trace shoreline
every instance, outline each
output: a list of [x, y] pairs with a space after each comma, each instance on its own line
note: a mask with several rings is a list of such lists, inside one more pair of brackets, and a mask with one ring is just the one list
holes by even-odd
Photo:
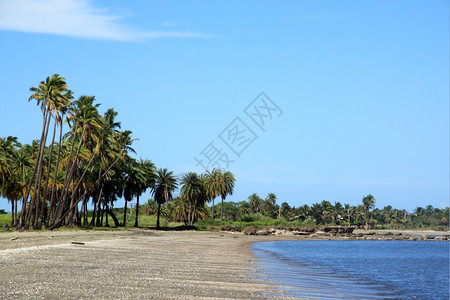
[[[267, 299], [287, 299], [284, 295], [286, 286], [268, 280], [261, 271], [263, 267], [251, 247], [254, 242], [304, 240], [321, 240], [302, 236], [274, 235], [261, 236], [227, 232], [171, 231], [161, 231], [141, 229], [130, 229], [121, 231], [89, 231], [85, 230], [67, 231], [15, 232], [0, 233], [0, 294], [9, 299], [37, 298], [56, 299], [61, 297], [71, 299], [89, 298], [116, 299], [142, 298], [157, 299]], [[409, 232], [409, 234], [419, 234], [423, 232]]]

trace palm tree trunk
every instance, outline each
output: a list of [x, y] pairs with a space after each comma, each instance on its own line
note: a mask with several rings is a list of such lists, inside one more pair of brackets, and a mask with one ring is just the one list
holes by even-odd
[[95, 223], [96, 213], [99, 208], [99, 203], [101, 202], [101, 198], [102, 192], [104, 186], [104, 182], [101, 181], [102, 166], [100, 162], [100, 164], [98, 178], [96, 185], [101, 187], [100, 188], [99, 192], [96, 202], [94, 198], [93, 197], [94, 205], [94, 209], [91, 221], [91, 226], [94, 226]]
[[107, 209], [106, 213], [110, 215], [112, 218], [114, 222], [115, 226], [115, 227], [119, 227], [120, 226], [119, 222], [117, 218], [112, 210], [113, 209], [111, 209], [107, 207]]
[[14, 225], [15, 221], [14, 214], [14, 209], [15, 205], [14, 204], [14, 200], [11, 200], [11, 215], [12, 215], [11, 219], [12, 217], [11, 222], [11, 227], [12, 227], [16, 226]]
[[221, 221], [223, 221], [223, 205], [224, 199], [222, 196], [221, 207]]
[[[52, 139], [50, 146], [49, 153], [49, 157], [47, 167], [47, 171], [46, 178], [44, 186], [43, 199], [42, 203], [41, 212], [42, 213], [44, 212], [46, 200], [44, 199], [47, 197], [48, 189], [48, 185], [50, 174], [52, 158], [54, 141], [56, 133], [57, 122], [55, 120], [54, 125]], [[41, 214], [40, 222], [39, 227], [42, 227], [42, 224], [46, 223], [46, 219], [44, 221], [43, 214]], [[55, 171], [56, 173], [56, 168]]]
[[84, 197], [81, 206], [81, 217], [79, 223], [79, 225], [85, 224], [86, 223], [85, 220], [87, 214], [86, 205], [88, 197]]
[[195, 201], [194, 204], [192, 213], [190, 223], [190, 225], [193, 225], [194, 224], [195, 216], [197, 205], [197, 201]]
[[[76, 202], [75, 200], [76, 196], [76, 192], [78, 191], [79, 186], [83, 180], [84, 177], [87, 171], [90, 167], [95, 157], [95, 155], [92, 155], [92, 156], [87, 166], [86, 166], [84, 171], [79, 179], [77, 184], [76, 185], [73, 189], [71, 200], [71, 207], [73, 206], [75, 202], [79, 204], [80, 200], [79, 198]], [[73, 217], [73, 213], [72, 211], [69, 215], [69, 222], [71, 222]]]
[[161, 204], [158, 202], [157, 218], [157, 222], [156, 227], [159, 228], [160, 228], [160, 208]]
[[[61, 202], [58, 208], [58, 212], [57, 217], [61, 216], [63, 213], [64, 207], [66, 206], [68, 199], [68, 195], [70, 186], [70, 182], [73, 181], [74, 186], [75, 184], [75, 178], [72, 177], [75, 172], [76, 167], [80, 151], [84, 142], [80, 140], [77, 150], [77, 152], [74, 158], [74, 161], [67, 176], [64, 184], [61, 198], [60, 202]], [[72, 188], [72, 196], [75, 191], [76, 193], [76, 188]], [[84, 135], [84, 127], [83, 129], [82, 136]], [[70, 160], [69, 159], [68, 164], [70, 164]], [[71, 197], [71, 201], [72, 199], [73, 197]]]
[[190, 201], [189, 200], [188, 215], [188, 225], [192, 225], [190, 224], [191, 220], [192, 206], [192, 205]]
[[125, 198], [124, 211], [123, 220], [123, 224], [126, 228], [126, 222], [127, 206], [127, 202], [128, 202]]
[[[43, 115], [43, 124], [40, 143], [38, 152], [36, 156], [35, 166], [34, 167], [32, 175], [30, 179], [30, 182], [27, 189], [25, 199], [24, 197], [23, 202], [19, 225], [22, 229], [24, 226], [27, 230], [29, 225], [28, 219], [29, 219], [28, 215], [31, 214], [31, 210], [32, 206], [33, 198], [30, 200], [30, 204], [28, 209], [27, 216], [26, 214], [27, 208], [26, 210], [26, 205], [28, 202], [28, 198], [31, 192], [31, 187], [32, 189], [34, 178], [35, 180], [36, 173], [38, 169], [40, 150], [45, 133], [45, 126], [47, 118], [46, 117], [45, 112]], [[28, 220], [25, 220], [25, 214], [26, 215], [26, 219]]]
[[18, 201], [17, 199], [13, 201], [15, 201], [15, 209], [13, 213], [14, 217], [14, 226], [17, 226], [17, 213]]
[[[56, 219], [63, 214], [63, 207], [65, 206], [67, 199], [67, 195], [70, 184], [72, 180], [72, 175], [76, 165], [77, 157], [79, 153], [82, 143], [82, 141], [80, 140], [77, 151], [77, 154], [74, 159], [72, 164], [72, 159], [77, 133], [78, 123], [76, 123], [74, 133], [72, 137], [72, 141], [71, 148], [68, 160], [66, 165], [64, 183], [61, 192], [61, 196], [58, 207], [57, 212], [54, 217]], [[81, 135], [82, 137], [84, 133], [84, 127]], [[53, 219], [52, 222], [53, 224]]]
[[[35, 189], [36, 201], [35, 208], [36, 210], [33, 223], [33, 228], [36, 229], [40, 229], [38, 222], [39, 218], [42, 218], [42, 212], [40, 209], [41, 192], [42, 186], [41, 187], [42, 176], [44, 164], [45, 144], [47, 139], [49, 128], [51, 118], [51, 114], [47, 112], [47, 120], [44, 139], [42, 147], [42, 152], [38, 169], [38, 174], [36, 180], [37, 194]], [[45, 195], [42, 195], [42, 200], [45, 205]]]
[[137, 196], [136, 209], [135, 222], [134, 227], [138, 227], [138, 223], [139, 207], [139, 193]]
[[105, 201], [104, 207], [105, 215], [105, 227], [109, 227], [109, 223], [108, 218], [109, 210], [108, 205]]
[[214, 220], [214, 196], [212, 199], [212, 205], [211, 212], [212, 220]]
[[53, 215], [55, 214], [55, 209], [56, 205], [55, 203], [56, 187], [57, 175], [59, 167], [60, 158], [62, 145], [62, 123], [60, 123], [60, 132], [58, 148], [57, 160], [56, 162], [54, 175], [51, 194], [49, 208], [49, 216], [46, 223], [46, 227], [50, 226], [49, 225], [49, 221], [53, 219]]

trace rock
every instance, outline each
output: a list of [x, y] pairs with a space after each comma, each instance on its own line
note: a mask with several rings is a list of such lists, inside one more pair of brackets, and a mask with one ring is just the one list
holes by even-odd
[[311, 233], [309, 232], [295, 231], [291, 232], [294, 234], [292, 235], [304, 235], [302, 236], [307, 235], [311, 235]]
[[252, 227], [247, 227], [249, 228], [245, 229], [243, 233], [246, 235], [255, 235], [256, 233], [256, 228], [254, 226], [250, 226]]
[[9, 227], [8, 223], [3, 223], [3, 230], [5, 231], [9, 231]]
[[324, 228], [323, 231], [332, 234], [352, 234], [354, 230], [354, 227], [333, 226], [330, 226]]
[[262, 235], [267, 236], [265, 235], [269, 235], [272, 233], [268, 230], [258, 230], [256, 233], [256, 235]]
[[394, 233], [390, 232], [386, 232], [384, 233], [380, 233], [380, 235], [387, 236], [394, 236]]

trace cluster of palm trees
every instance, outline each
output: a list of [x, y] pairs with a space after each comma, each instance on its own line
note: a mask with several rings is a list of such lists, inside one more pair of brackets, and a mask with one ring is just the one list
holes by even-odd
[[225, 203], [224, 210], [227, 220], [238, 221], [257, 221], [275, 219], [282, 219], [306, 225], [332, 225], [355, 226], [366, 228], [374, 228], [378, 227], [383, 228], [397, 229], [402, 228], [431, 228], [448, 227], [449, 223], [449, 208], [439, 209], [429, 205], [425, 207], [417, 207], [414, 212], [410, 213], [404, 209], [396, 209], [389, 205], [381, 209], [375, 208], [376, 198], [370, 194], [363, 197], [360, 205], [353, 206], [348, 204], [334, 203], [324, 200], [319, 203], [315, 203], [310, 206], [305, 204], [299, 207], [291, 207], [286, 201], [280, 205], [276, 204], [276, 194], [270, 193], [263, 199], [256, 194], [250, 195], [246, 201]]
[[212, 201], [211, 212], [211, 217], [213, 221], [215, 215], [214, 208], [214, 199], [220, 195], [222, 201], [221, 206], [221, 218], [223, 221], [223, 205], [224, 201], [228, 195], [232, 195], [234, 189], [235, 179], [234, 175], [229, 171], [223, 171], [215, 168], [212, 172], [208, 172], [205, 174], [198, 174], [194, 172], [188, 172], [182, 176], [180, 182], [182, 185], [180, 190], [181, 194], [178, 200], [181, 205], [178, 205], [175, 213], [174, 218], [179, 221], [182, 221], [188, 225], [192, 225], [196, 220], [204, 218], [208, 216], [208, 213], [206, 203]]
[[[98, 110], [99, 105], [93, 96], [82, 96], [75, 101], [64, 78], [56, 74], [43, 81], [36, 87], [30, 87], [31, 95], [28, 101], [35, 101], [42, 111], [42, 129], [40, 139], [33, 141], [31, 145], [21, 145], [15, 137], [0, 138], [0, 195], [12, 202], [12, 225], [26, 229], [30, 227], [38, 229], [43, 227], [54, 228], [64, 224], [72, 226], [80, 222], [79, 208], [84, 209], [84, 217], [86, 218], [87, 201], [91, 198], [95, 205], [94, 217], [102, 204], [105, 211], [111, 212], [109, 208], [110, 203], [123, 192], [113, 183], [123, 180], [124, 175], [123, 168], [133, 165], [134, 161], [128, 154], [135, 151], [131, 148], [133, 141], [129, 130], [120, 131], [120, 123], [114, 120], [118, 113], [109, 108], [102, 116]], [[93, 216], [92, 223], [98, 222]], [[49, 134], [51, 140], [47, 145]], [[146, 160], [147, 165], [152, 164]], [[59, 137], [56, 142], [57, 132]]]
[[[42, 113], [42, 129], [40, 139], [33, 141], [31, 145], [19, 143], [16, 137], [0, 138], [0, 195], [11, 202], [12, 219], [10, 225], [25, 229], [55, 228], [64, 225], [68, 226], [83, 225], [100, 226], [106, 213], [111, 216], [116, 226], [121, 225], [113, 211], [114, 202], [121, 197], [125, 200], [123, 220], [122, 224], [126, 225], [127, 203], [136, 198], [136, 209], [135, 226], [138, 226], [139, 197], [150, 188], [158, 205], [158, 228], [161, 204], [167, 206], [178, 186], [177, 179], [173, 172], [161, 168], [157, 170], [152, 162], [147, 159], [136, 160], [129, 155], [135, 152], [132, 147], [133, 139], [129, 130], [121, 130], [120, 122], [116, 121], [117, 112], [110, 108], [101, 116], [94, 96], [81, 96], [76, 101], [64, 78], [56, 74], [46, 78], [36, 87], [31, 87], [29, 101], [35, 101]], [[205, 207], [205, 203], [221, 195], [222, 201], [233, 192], [235, 177], [230, 171], [214, 170], [205, 174], [187, 173], [180, 179], [181, 193], [177, 200], [179, 204], [178, 215], [188, 224], [192, 224], [198, 219], [209, 215], [200, 213]], [[92, 202], [91, 221], [88, 220], [88, 202]]]

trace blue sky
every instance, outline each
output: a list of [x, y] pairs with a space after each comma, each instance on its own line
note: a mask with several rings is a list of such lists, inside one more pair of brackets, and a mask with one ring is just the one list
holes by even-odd
[[[411, 211], [418, 206], [449, 206], [449, 3], [445, 1], [172, 1], [0, 0], [0, 136], [16, 135], [23, 144], [40, 137], [41, 113], [34, 103], [28, 103], [29, 87], [37, 85], [48, 76], [57, 73], [65, 77], [76, 98], [82, 95], [96, 95], [102, 113], [112, 106], [119, 114], [117, 119], [139, 139], [134, 145], [139, 157], [151, 159], [158, 167], [166, 167], [178, 174], [189, 171], [203, 172], [194, 157], [199, 158], [210, 143], [231, 161], [229, 168], [237, 177], [234, 195], [229, 200], [242, 201], [254, 192], [264, 197], [271, 191], [278, 196], [278, 203], [286, 201], [293, 207], [325, 200], [356, 205], [369, 193], [375, 196], [379, 208], [389, 205]], [[237, 155], [229, 146], [235, 118], [253, 132], [255, 138], [247, 145], [248, 136], [240, 140], [246, 148]], [[265, 118], [264, 131], [245, 113], [246, 106], [260, 107], [260, 113], [267, 112], [257, 96], [262, 92], [267, 96], [266, 105], [280, 108]], [[0, 208], [10, 209], [6, 200], [0, 198]]]

